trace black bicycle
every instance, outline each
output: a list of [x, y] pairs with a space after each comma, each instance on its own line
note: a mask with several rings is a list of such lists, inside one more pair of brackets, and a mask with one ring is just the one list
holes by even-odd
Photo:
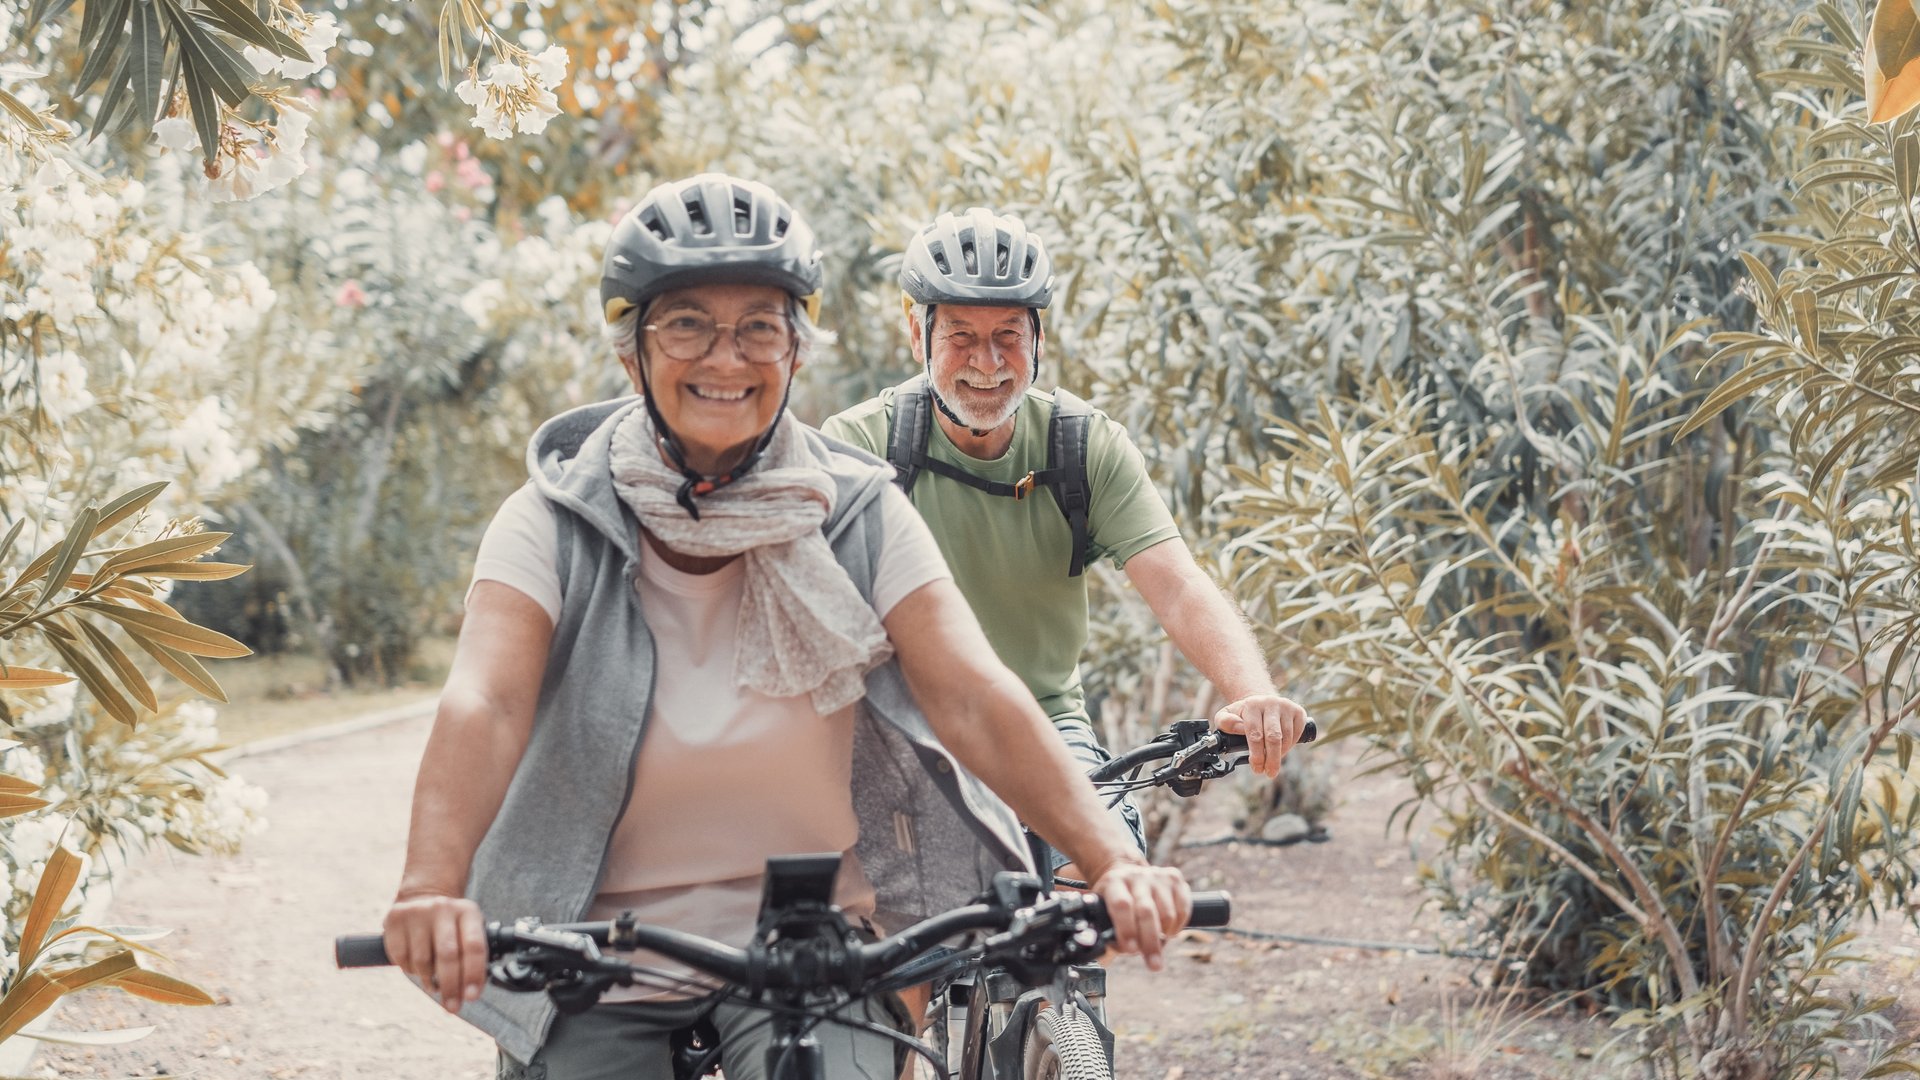
[[[866, 1021], [828, 1015], [851, 1001], [924, 980], [908, 974], [945, 942], [970, 933], [978, 938], [961, 954], [1022, 985], [1050, 987], [1066, 1018], [1089, 1006], [1070, 973], [1100, 955], [1113, 935], [1101, 898], [1084, 892], [1045, 897], [1040, 879], [1030, 874], [998, 873], [988, 896], [876, 941], [865, 942], [830, 901], [841, 856], [832, 854], [770, 858], [758, 927], [752, 944], [742, 949], [666, 927], [637, 923], [630, 915], [610, 921], [544, 926], [533, 920], [487, 924], [491, 983], [515, 992], [546, 992], [564, 1012], [588, 1009], [615, 985], [684, 985], [683, 978], [602, 954], [602, 948], [649, 949], [721, 980], [726, 1001], [765, 1009], [775, 1030], [765, 1063], [770, 1080], [826, 1080], [820, 1046], [810, 1033], [820, 1022], [850, 1024], [888, 1037], [945, 1068], [933, 1051], [908, 1035]], [[679, 1042], [675, 1058], [676, 1080], [692, 1080], [718, 1069], [721, 1049], [691, 1035]], [[364, 934], [336, 938], [336, 962], [343, 968], [389, 965], [382, 935]], [[1230, 899], [1224, 892], [1195, 894], [1191, 926], [1223, 926], [1230, 917]], [[986, 1028], [974, 1025], [969, 1046], [987, 1037]], [[968, 1051], [981, 1061], [989, 1052], [983, 1042]]]
[[[1048, 980], [1034, 980], [1031, 972], [1007, 966], [987, 950], [977, 948], [930, 957], [897, 975], [901, 987], [927, 981], [936, 987], [926, 1036], [940, 1055], [933, 1074], [941, 1080], [1112, 1080], [1115, 1038], [1106, 1023], [1106, 971], [1091, 957], [1056, 968]], [[1223, 778], [1248, 760], [1245, 736], [1219, 732], [1205, 719], [1178, 721], [1150, 741], [1121, 754], [1088, 773], [1110, 808], [1132, 791], [1164, 786], [1180, 797], [1196, 796], [1207, 781]], [[1042, 895], [1053, 895], [1052, 849], [1029, 831]], [[1315, 742], [1318, 727], [1308, 720], [1301, 743]], [[1063, 879], [1057, 884], [1084, 889], [1088, 883]]]

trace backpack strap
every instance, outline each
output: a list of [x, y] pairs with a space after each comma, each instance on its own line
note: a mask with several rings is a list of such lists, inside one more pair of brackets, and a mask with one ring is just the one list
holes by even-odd
[[1071, 531], [1070, 577], [1083, 575], [1090, 537], [1088, 517], [1091, 495], [1086, 465], [1092, 409], [1083, 399], [1063, 388], [1056, 388], [1049, 418], [1046, 467], [1012, 483], [989, 480], [929, 456], [926, 451], [932, 420], [932, 395], [924, 372], [897, 386], [889, 422], [886, 459], [895, 468], [895, 483], [908, 495], [924, 470], [994, 495], [1022, 499], [1040, 485], [1051, 491]]
[[1047, 449], [1047, 470], [1033, 475], [1032, 480], [1045, 485], [1052, 493], [1069, 525], [1072, 545], [1069, 578], [1083, 575], [1090, 538], [1088, 519], [1091, 497], [1087, 468], [1088, 447], [1093, 410], [1085, 401], [1063, 387], [1056, 387], [1049, 422]]
[[897, 386], [889, 420], [886, 459], [895, 469], [895, 483], [905, 493], [910, 494], [922, 467], [929, 463], [925, 453], [932, 422], [932, 407], [931, 394], [926, 375], [923, 371]]

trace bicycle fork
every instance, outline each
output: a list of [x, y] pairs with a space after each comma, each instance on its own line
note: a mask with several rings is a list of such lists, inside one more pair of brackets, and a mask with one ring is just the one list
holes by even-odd
[[[1106, 970], [1096, 964], [1063, 967], [1048, 987], [1030, 987], [1000, 968], [953, 981], [946, 989], [947, 1071], [956, 1080], [986, 1080], [998, 1077], [1016, 1078], [1021, 1075], [1026, 1035], [1040, 1009], [1052, 1003], [1061, 1011], [1077, 1010], [1088, 1016], [1110, 1062], [1113, 1058], [1115, 1039], [1105, 1020]], [[971, 1016], [971, 1010], [984, 1004], [985, 1016]], [[984, 995], [975, 980], [985, 979]]]

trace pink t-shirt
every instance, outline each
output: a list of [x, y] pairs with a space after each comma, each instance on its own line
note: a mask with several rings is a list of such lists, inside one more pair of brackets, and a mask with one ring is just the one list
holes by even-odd
[[[669, 566], [644, 541], [636, 585], [657, 647], [654, 701], [636, 764], [632, 797], [613, 832], [603, 884], [586, 918], [603, 919], [631, 909], [638, 918], [739, 945], [751, 937], [768, 855], [848, 851], [835, 901], [854, 915], [872, 912], [873, 890], [850, 856], [859, 831], [851, 803], [852, 707], [822, 717], [805, 696], [775, 698], [735, 686], [733, 670], [745, 565], [737, 560], [708, 575], [688, 574]], [[495, 580], [516, 588], [557, 617], [560, 599], [553, 514], [545, 498], [529, 485], [507, 499], [482, 540], [473, 580]], [[875, 611], [883, 620], [900, 599], [931, 581], [951, 576], [929, 531], [904, 496], [889, 484], [882, 505], [885, 535], [874, 586]], [[609, 992], [607, 1001], [673, 996], [654, 987]], [[686, 969], [647, 957], [676, 978]]]

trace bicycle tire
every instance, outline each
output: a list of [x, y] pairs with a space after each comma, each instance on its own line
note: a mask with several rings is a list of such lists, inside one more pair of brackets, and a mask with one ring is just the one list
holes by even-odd
[[1077, 1008], [1063, 1012], [1050, 1005], [1041, 1008], [1034, 1015], [1024, 1038], [1022, 1080], [1112, 1080], [1112, 1070], [1104, 1045], [1088, 1016]]

